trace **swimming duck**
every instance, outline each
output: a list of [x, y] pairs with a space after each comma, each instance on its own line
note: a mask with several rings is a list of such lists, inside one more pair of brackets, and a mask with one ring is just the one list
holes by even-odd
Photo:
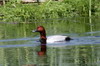
[[37, 29], [32, 31], [33, 32], [39, 32], [40, 34], [40, 43], [41, 41], [43, 45], [45, 43], [46, 45], [46, 41], [48, 43], [61, 42], [66, 41], [70, 41], [72, 39], [70, 37], [61, 35], [55, 35], [47, 37], [46, 36], [46, 32], [44, 27], [42, 26], [38, 26]]

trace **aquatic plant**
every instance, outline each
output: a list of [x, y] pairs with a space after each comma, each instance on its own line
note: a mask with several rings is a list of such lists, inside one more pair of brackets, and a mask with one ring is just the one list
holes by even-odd
[[[61, 2], [51, 1], [46, 2], [39, 5], [35, 3], [23, 4], [19, 3], [15, 1], [13, 2], [9, 2], [3, 6], [0, 6], [0, 14], [3, 14], [4, 15], [2, 20], [0, 20], [0, 21], [7, 22], [31, 22], [46, 21], [43, 19], [52, 19], [61, 18], [63, 19], [65, 17], [75, 17], [79, 16], [84, 17], [88, 17], [88, 13], [89, 7], [88, 3], [89, 3], [88, 1], [80, 0], [75, 0], [73, 1], [69, 0], [65, 0]], [[98, 12], [94, 13], [98, 15]], [[100, 8], [96, 9], [98, 11], [99, 9]]]

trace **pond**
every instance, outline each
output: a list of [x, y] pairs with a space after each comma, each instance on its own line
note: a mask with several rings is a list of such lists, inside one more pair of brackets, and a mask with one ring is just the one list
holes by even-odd
[[[51, 19], [45, 20], [41, 20], [38, 22], [33, 21], [33, 23], [0, 23], [0, 66], [100, 66], [100, 30], [100, 19], [98, 18], [93, 18], [91, 24], [88, 19], [89, 18], [77, 18], [69, 19], [65, 18], [63, 19], [55, 19], [49, 20]], [[42, 56], [39, 56], [38, 54], [38, 50], [39, 52], [41, 47], [40, 45], [41, 43], [36, 41], [39, 39], [39, 33], [32, 33], [32, 30], [37, 29], [35, 28], [39, 25], [40, 25], [44, 26], [46, 30], [47, 36], [56, 35], [65, 35], [69, 36], [74, 40], [68, 41], [70, 42], [50, 43], [52, 44], [47, 43], [46, 55]]]

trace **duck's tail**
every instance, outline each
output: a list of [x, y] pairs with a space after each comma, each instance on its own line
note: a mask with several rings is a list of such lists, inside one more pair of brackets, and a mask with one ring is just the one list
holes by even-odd
[[66, 37], [65, 40], [66, 41], [74, 40], [72, 38], [68, 37]]

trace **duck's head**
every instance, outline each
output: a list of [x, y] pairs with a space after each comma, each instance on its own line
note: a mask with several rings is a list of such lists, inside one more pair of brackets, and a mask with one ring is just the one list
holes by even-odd
[[41, 32], [39, 33], [45, 32], [45, 30], [43, 26], [38, 26], [37, 29], [32, 31], [33, 32]]
[[41, 43], [44, 43], [42, 44], [46, 43], [46, 35], [45, 28], [42, 26], [38, 26], [37, 29], [32, 31], [33, 32], [39, 32], [40, 34], [40, 39]]

